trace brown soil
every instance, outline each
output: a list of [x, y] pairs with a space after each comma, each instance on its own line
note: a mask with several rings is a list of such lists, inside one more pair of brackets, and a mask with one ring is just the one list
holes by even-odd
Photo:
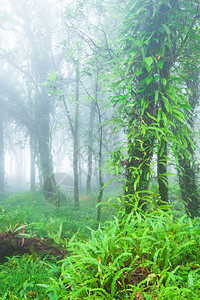
[[64, 258], [66, 254], [66, 251], [63, 251], [58, 245], [57, 246], [53, 240], [54, 239], [44, 238], [44, 239], [33, 237], [27, 237], [23, 238], [23, 237], [19, 232], [15, 232], [11, 230], [7, 231], [8, 232], [2, 233], [0, 231], [0, 263], [6, 261], [6, 257], [11, 257], [15, 255], [22, 255], [25, 253], [40, 253], [47, 254], [50, 256], [54, 256], [57, 260]]

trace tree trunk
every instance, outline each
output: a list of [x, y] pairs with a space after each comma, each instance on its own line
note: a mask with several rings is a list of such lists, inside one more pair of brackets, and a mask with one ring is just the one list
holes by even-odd
[[36, 166], [35, 162], [36, 158], [35, 157], [35, 143], [34, 139], [31, 134], [30, 137], [30, 187], [31, 191], [35, 192], [35, 164]]
[[[179, 182], [181, 190], [182, 198], [185, 202], [186, 212], [193, 218], [199, 216], [200, 206], [200, 195], [199, 191], [196, 177], [197, 171], [195, 166], [193, 162], [195, 159], [195, 155], [194, 150], [189, 141], [188, 142], [187, 149], [192, 157], [188, 158], [188, 155], [183, 153], [179, 154], [178, 159], [180, 168], [178, 173], [179, 177]], [[199, 70], [190, 69], [187, 76], [191, 78], [187, 80], [187, 87], [190, 89], [192, 93], [189, 100], [192, 110], [188, 116], [189, 124], [191, 128], [194, 128], [194, 119], [193, 117], [194, 111], [198, 103], [199, 94], [198, 90], [199, 82]], [[191, 138], [194, 142], [194, 138], [191, 134]]]
[[76, 90], [75, 109], [75, 115], [74, 134], [74, 147], [73, 156], [74, 160], [73, 161], [74, 181], [74, 195], [75, 205], [78, 210], [79, 206], [79, 175], [78, 168], [79, 146], [79, 93], [80, 83], [80, 79], [79, 62], [75, 62], [76, 72]]
[[[93, 151], [93, 131], [95, 116], [96, 109], [95, 108], [96, 106], [94, 101], [92, 99], [91, 103], [90, 112], [89, 124], [88, 133], [88, 169], [86, 185], [87, 185], [87, 192], [88, 194], [91, 193], [91, 187], [92, 169]], [[97, 85], [96, 83], [95, 92], [95, 100], [97, 96]]]
[[[158, 150], [157, 161], [157, 175], [159, 187], [159, 192], [161, 199], [162, 202], [168, 203], [168, 186], [167, 167], [167, 142], [162, 139]], [[163, 203], [157, 203], [160, 204], [165, 204]]]
[[4, 149], [4, 110], [3, 105], [1, 105], [0, 112], [0, 192], [3, 193], [5, 192], [5, 166]]
[[[167, 142], [161, 136], [160, 144], [158, 145], [157, 162], [157, 175], [159, 188], [159, 192], [161, 199], [162, 202], [168, 203], [168, 186], [167, 165], [167, 153], [168, 155], [167, 148]], [[160, 71], [161, 79], [165, 79], [167, 82], [170, 72], [171, 65], [170, 60], [166, 59], [163, 65], [163, 69]], [[167, 115], [166, 107], [165, 107], [161, 94], [165, 95], [166, 98], [168, 98], [165, 92], [165, 88], [162, 88], [162, 84], [161, 87], [159, 101], [160, 107], [165, 115]], [[166, 56], [169, 57], [171, 56], [171, 51], [167, 46], [166, 48]], [[166, 127], [161, 119], [160, 125], [161, 129]], [[157, 203], [161, 205], [165, 203]]]
[[[125, 194], [126, 198], [126, 209], [129, 213], [132, 207], [137, 201], [145, 210], [146, 206], [145, 203], [148, 202], [148, 195], [144, 191], [148, 190], [152, 156], [156, 141], [161, 140], [165, 134], [163, 124], [159, 122], [158, 113], [161, 113], [160, 121], [166, 120], [168, 116], [164, 116], [163, 105], [163, 101], [165, 100], [164, 106], [170, 103], [166, 95], [169, 94], [167, 87], [169, 72], [173, 63], [173, 52], [172, 45], [167, 42], [168, 34], [165, 30], [156, 30], [162, 26], [168, 28], [173, 10], [177, 4], [177, 1], [170, 2], [171, 6], [164, 2], [156, 4], [152, 1], [148, 1], [144, 17], [139, 19], [130, 27], [127, 21], [126, 31], [129, 29], [134, 34], [130, 36], [140, 44], [141, 52], [135, 42], [126, 42], [126, 52], [132, 55], [131, 50], [138, 52], [134, 59], [130, 63], [131, 68], [129, 69], [127, 86], [129, 86], [133, 75], [133, 89], [130, 95], [132, 100], [133, 97], [134, 109], [130, 109], [126, 107], [128, 123], [128, 152], [127, 181]], [[166, 172], [166, 161], [161, 168], [161, 162], [164, 157], [160, 152], [158, 155], [159, 161], [158, 165], [159, 179], [159, 187], [162, 199], [167, 199], [167, 185], [164, 187], [161, 177], [167, 181]], [[140, 39], [141, 34], [146, 42]], [[166, 153], [167, 150], [166, 145], [163, 145]], [[163, 128], [161, 131], [157, 130], [159, 127]], [[129, 90], [125, 85], [125, 91]], [[161, 145], [157, 149], [161, 151]]]
[[153, 155], [152, 148], [153, 141], [146, 141], [145, 143], [143, 138], [143, 144], [137, 142], [133, 143], [129, 142], [128, 152], [129, 158], [127, 165], [127, 177], [125, 191], [125, 204], [127, 214], [132, 210], [132, 206], [136, 200], [134, 197], [136, 196], [138, 201], [139, 206], [142, 206], [142, 209], [145, 210], [146, 206], [145, 196], [148, 189], [149, 184], [150, 172], [150, 163]]
[[[188, 215], [192, 217], [199, 216], [200, 206], [200, 195], [199, 191], [196, 177], [197, 171], [194, 163], [195, 157], [194, 149], [190, 142], [191, 141], [187, 141], [187, 150], [189, 151], [190, 157], [189, 157], [188, 153], [179, 153], [178, 158], [179, 167], [178, 169], [179, 183], [181, 191], [182, 197], [185, 203], [186, 211]], [[185, 75], [187, 79], [186, 78], [187, 87], [191, 90], [189, 101], [192, 109], [188, 114], [188, 122], [192, 130], [194, 127], [194, 110], [198, 104], [199, 94], [199, 68], [194, 69], [193, 61], [192, 59], [190, 64], [188, 61], [188, 66], [184, 70]], [[191, 138], [195, 145], [193, 134], [191, 134]]]
[[179, 155], [179, 164], [180, 168], [179, 173], [179, 182], [181, 190], [182, 198], [183, 199], [185, 203], [186, 211], [191, 218], [197, 217], [199, 216], [200, 206], [199, 196], [199, 192], [196, 181], [196, 174], [194, 166], [192, 166], [190, 161], [185, 157]]
[[[99, 124], [99, 163], [98, 168], [99, 178], [99, 182], [100, 188], [99, 193], [97, 199], [97, 205], [98, 203], [97, 210], [97, 221], [100, 222], [101, 214], [101, 205], [104, 189], [104, 185], [102, 175], [102, 155], [103, 137], [103, 127], [101, 117], [101, 112], [98, 104], [96, 101], [97, 112], [98, 110]], [[98, 78], [97, 80], [97, 85], [98, 83]]]
[[100, 188], [98, 197], [97, 201], [98, 205], [97, 210], [97, 221], [100, 222], [101, 214], [101, 205], [103, 194], [104, 189], [103, 188], [104, 185], [102, 177], [102, 144], [103, 130], [102, 125], [100, 122], [100, 126], [99, 143], [99, 180]]
[[56, 186], [55, 179], [53, 173], [53, 164], [51, 152], [50, 141], [50, 122], [49, 117], [50, 105], [49, 100], [47, 95], [44, 92], [40, 94], [40, 98], [38, 103], [37, 112], [37, 121], [38, 125], [37, 130], [38, 128], [37, 135], [38, 147], [40, 162], [40, 167], [43, 183], [43, 190], [45, 197], [50, 198], [56, 193]]

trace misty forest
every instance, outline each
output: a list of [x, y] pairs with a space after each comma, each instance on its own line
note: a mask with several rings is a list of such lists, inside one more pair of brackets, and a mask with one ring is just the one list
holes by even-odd
[[0, 252], [0, 299], [92, 299], [96, 300], [151, 299], [200, 299], [200, 136], [199, 132], [200, 110], [200, 0], [1, 0], [0, 21]]

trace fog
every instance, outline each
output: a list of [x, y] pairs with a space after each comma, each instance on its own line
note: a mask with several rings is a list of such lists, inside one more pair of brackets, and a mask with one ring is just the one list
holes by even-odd
[[200, 51], [199, 0], [1, 0], [0, 21], [0, 251], [0, 299], [190, 299], [200, 299], [199, 231], [200, 208], [199, 118], [200, 114], [199, 63]]
[[[48, 180], [56, 173], [61, 173], [73, 177], [74, 183], [69, 182], [68, 187], [83, 191], [97, 190], [113, 177], [110, 171], [106, 171], [105, 167], [115, 146], [124, 139], [121, 131], [114, 134], [114, 125], [108, 122], [115, 115], [115, 109], [108, 105], [111, 93], [105, 90], [105, 73], [109, 71], [106, 58], [112, 55], [109, 49], [108, 38], [112, 41], [111, 32], [117, 20], [110, 22], [100, 7], [87, 5], [84, 8], [73, 1], [22, 1], [8, 0], [1, 3], [0, 43], [0, 58], [1, 64], [0, 79], [1, 99], [0, 97], [1, 127], [0, 187], [2, 192], [42, 189], [49, 193], [54, 193], [54, 179]], [[97, 54], [99, 40], [102, 44], [101, 51]], [[102, 182], [98, 180], [102, 175]]]

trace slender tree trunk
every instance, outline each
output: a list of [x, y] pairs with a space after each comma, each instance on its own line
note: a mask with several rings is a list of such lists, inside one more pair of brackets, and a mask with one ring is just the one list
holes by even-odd
[[98, 103], [96, 103], [98, 113], [99, 121], [99, 163], [98, 168], [99, 178], [99, 182], [100, 188], [99, 193], [97, 199], [98, 206], [97, 207], [97, 221], [100, 222], [101, 214], [101, 205], [104, 190], [103, 185], [104, 187], [104, 184], [102, 176], [102, 155], [103, 137], [103, 130], [101, 116], [101, 112]]
[[79, 153], [78, 158], [78, 165], [79, 171], [78, 169], [79, 177], [79, 193], [82, 189], [82, 159], [81, 155], [80, 151], [81, 152], [80, 137], [79, 135], [78, 142], [79, 140], [78, 151], [78, 155]]
[[99, 180], [100, 188], [98, 197], [97, 201], [98, 205], [97, 210], [97, 221], [100, 222], [101, 214], [101, 205], [104, 190], [103, 187], [104, 185], [102, 175], [102, 145], [103, 129], [101, 124], [100, 126], [99, 143]]
[[180, 168], [179, 173], [179, 182], [181, 190], [182, 198], [183, 199], [185, 203], [186, 210], [187, 214], [193, 218], [199, 216], [200, 205], [199, 196], [199, 192], [196, 181], [196, 174], [194, 166], [192, 166], [191, 162], [185, 157], [179, 155], [179, 164]]
[[[197, 171], [195, 166], [193, 162], [195, 159], [195, 155], [194, 150], [189, 141], [188, 140], [188, 144], [187, 148], [191, 156], [189, 159], [187, 154], [186, 156], [184, 153], [180, 153], [178, 157], [179, 165], [179, 173], [178, 171], [179, 178], [179, 182], [181, 190], [182, 198], [185, 202], [186, 212], [193, 218], [199, 216], [200, 206], [200, 194], [198, 186], [196, 177]], [[189, 102], [190, 102], [192, 108], [191, 115], [188, 116], [189, 123], [191, 128], [195, 127], [194, 126], [194, 121], [193, 114], [196, 107], [198, 103], [199, 91], [198, 93], [199, 77], [199, 70], [189, 70], [188, 78], [190, 75], [192, 79], [187, 79], [187, 84], [188, 88], [192, 91]], [[194, 139], [192, 135], [190, 139]]]
[[[90, 113], [89, 123], [88, 136], [88, 169], [86, 185], [87, 185], [87, 193], [89, 194], [91, 191], [91, 186], [92, 170], [93, 152], [93, 131], [95, 116], [96, 106], [94, 101], [92, 100], [91, 104]], [[96, 83], [95, 92], [95, 98], [96, 100], [97, 92], [97, 85]]]
[[[167, 165], [167, 153], [168, 155], [167, 148], [167, 143], [162, 137], [159, 146], [158, 144], [157, 163], [157, 173], [159, 189], [159, 193], [161, 198], [161, 201], [164, 202], [168, 203], [168, 186]], [[169, 76], [171, 64], [167, 59], [164, 63], [163, 68], [160, 72], [161, 78], [165, 78], [167, 82]], [[161, 107], [164, 114], [167, 115], [167, 112], [165, 106], [163, 102], [162, 97], [159, 96], [159, 100], [160, 106]], [[166, 51], [167, 56], [170, 57], [170, 49], [167, 48]], [[165, 90], [161, 88], [161, 92], [160, 95], [163, 94], [167, 97], [167, 95], [165, 95]], [[161, 128], [164, 128], [165, 126], [162, 120], [160, 124]], [[159, 203], [157, 204], [161, 204], [163, 203]]]
[[33, 138], [31, 134], [30, 137], [30, 187], [31, 191], [35, 192], [35, 164], [36, 166], [35, 159], [36, 161], [35, 154], [35, 141], [34, 136]]
[[[164, 202], [168, 203], [168, 186], [167, 167], [167, 142], [162, 139], [158, 150], [157, 161], [157, 173], [159, 188], [159, 192], [162, 202]], [[163, 203], [157, 203], [160, 204], [165, 204]]]
[[75, 62], [76, 72], [76, 90], [75, 109], [75, 115], [74, 134], [74, 151], [73, 156], [74, 160], [73, 161], [74, 181], [74, 195], [75, 205], [78, 210], [79, 206], [79, 175], [78, 171], [79, 143], [79, 97], [80, 81], [80, 77], [79, 62]]
[[40, 96], [37, 111], [38, 132], [37, 133], [38, 148], [40, 161], [40, 165], [41, 173], [43, 181], [43, 189], [45, 197], [50, 198], [56, 193], [56, 186], [55, 179], [53, 173], [53, 164], [51, 152], [50, 141], [50, 122], [49, 118], [50, 106], [49, 99], [45, 98], [48, 97], [44, 91]]
[[1, 104], [0, 111], [0, 192], [3, 193], [5, 192], [5, 166], [4, 149], [4, 109], [2, 105]]

